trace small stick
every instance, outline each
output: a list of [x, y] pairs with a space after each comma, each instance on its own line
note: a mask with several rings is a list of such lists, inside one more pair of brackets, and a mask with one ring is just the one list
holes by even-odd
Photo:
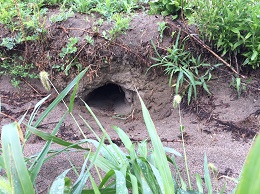
[[246, 78], [247, 77], [238, 73], [240, 72], [238, 72], [229, 64], [222, 58], [220, 56], [210, 49], [211, 48], [200, 40], [200, 39], [186, 31], [187, 30], [183, 29], [180, 27], [174, 24], [170, 24], [173, 25], [179, 29], [180, 29], [188, 35], [200, 45], [212, 54], [225, 65], [231, 69], [231, 71], [232, 71], [236, 74], [242, 77], [242, 78]]
[[30, 87], [38, 94], [42, 96], [42, 94], [35, 89], [31, 84], [24, 79], [22, 78], [23, 81]]
[[12, 120], [18, 122], [17, 119], [13, 118], [13, 117], [2, 112], [0, 112], [0, 114], [11, 119]]

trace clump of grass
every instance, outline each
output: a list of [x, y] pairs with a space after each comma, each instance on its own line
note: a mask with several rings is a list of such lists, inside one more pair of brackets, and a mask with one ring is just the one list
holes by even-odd
[[193, 2], [195, 6], [193, 14], [189, 21], [199, 26], [200, 31], [205, 40], [213, 42], [215, 49], [222, 53], [222, 56], [232, 56], [234, 57], [229, 59], [235, 64], [236, 58], [240, 56], [244, 56], [244, 61], [239, 64], [248, 65], [255, 69], [260, 67], [260, 49], [259, 45], [260, 39], [260, 26], [259, 22], [260, 6], [259, 1], [255, 0], [237, 0], [233, 1], [219, 0], [213, 0], [203, 1], [197, 0]]
[[[165, 56], [161, 56], [157, 51], [156, 47], [152, 41], [152, 44], [158, 58], [152, 58], [155, 60], [155, 64], [148, 68], [147, 72], [152, 68], [160, 66], [164, 67], [165, 74], [169, 75], [169, 87], [175, 87], [175, 94], [179, 94], [181, 89], [183, 89], [182, 95], [187, 94], [188, 104], [191, 102], [192, 96], [196, 101], [197, 97], [197, 88], [202, 87], [209, 95], [210, 93], [208, 88], [207, 83], [211, 78], [211, 72], [215, 67], [221, 64], [212, 65], [202, 62], [200, 56], [195, 58], [190, 51], [186, 51], [184, 48], [184, 44], [180, 42], [180, 35], [181, 31], [179, 31], [174, 44], [173, 43], [172, 48], [167, 48], [168, 53]], [[176, 82], [173, 81], [175, 74], [177, 78]], [[205, 71], [202, 69], [206, 69]]]
[[[87, 127], [92, 131], [97, 140], [86, 138], [80, 126], [72, 113], [79, 80], [84, 76], [88, 69], [87, 67], [68, 85], [46, 109], [36, 120], [36, 116], [41, 106], [49, 96], [44, 98], [36, 104], [27, 124], [24, 121], [25, 115], [17, 122], [4, 126], [1, 133], [1, 140], [2, 148], [0, 158], [0, 167], [5, 170], [4, 175], [0, 179], [0, 191], [3, 193], [35, 193], [35, 181], [43, 164], [53, 157], [65, 151], [79, 150], [86, 157], [77, 179], [74, 183], [66, 176], [70, 169], [66, 169], [63, 173], [58, 176], [50, 187], [49, 193], [111, 193], [162, 193], [168, 194], [181, 193], [188, 194], [197, 192], [192, 187], [190, 180], [184, 139], [182, 134], [184, 154], [184, 159], [188, 180], [188, 189], [182, 177], [178, 167], [175, 161], [175, 157], [183, 157], [180, 153], [169, 147], [164, 147], [157, 133], [156, 128], [146, 107], [139, 95], [144, 121], [151, 140], [151, 146], [149, 146], [146, 140], [136, 144], [132, 142], [126, 133], [117, 126], [113, 126], [124, 145], [124, 149], [114, 144], [98, 119], [86, 103], [85, 106], [96, 122], [103, 134], [100, 138], [85, 119], [81, 117]], [[257, 137], [256, 141], [249, 154], [242, 174], [240, 182], [237, 187], [237, 193], [241, 194], [248, 193], [257, 193], [260, 188], [260, 184], [256, 181], [260, 180], [259, 170], [260, 168], [260, 160], [258, 156], [258, 151], [260, 148], [260, 137]], [[64, 120], [67, 114], [71, 115], [85, 139], [73, 143], [59, 139], [56, 135]], [[60, 102], [64, 103], [67, 109], [51, 133], [47, 133], [36, 129], [49, 114]], [[24, 158], [22, 151], [32, 132], [46, 141], [41, 152], [33, 156]], [[213, 193], [208, 162], [205, 154], [204, 161], [204, 179], [208, 193]], [[90, 171], [94, 166], [99, 175], [101, 171], [105, 172], [105, 176], [100, 178], [100, 183], [95, 182]], [[196, 181], [199, 193], [203, 193], [203, 188], [201, 176], [196, 175]], [[181, 97], [176, 95], [173, 104], [180, 110]], [[63, 99], [73, 89], [70, 100], [69, 106], [67, 106]], [[50, 146], [54, 143], [63, 146], [63, 149], [55, 150], [50, 150]], [[96, 148], [94, 152], [82, 144], [92, 145]], [[26, 125], [26, 132], [23, 134], [20, 127], [22, 123]], [[177, 175], [172, 174], [170, 164], [176, 169]], [[183, 127], [180, 115], [180, 131], [183, 135]], [[92, 187], [87, 187], [86, 182], [90, 180]], [[105, 138], [109, 144], [104, 144]], [[224, 193], [223, 189], [220, 193]]]

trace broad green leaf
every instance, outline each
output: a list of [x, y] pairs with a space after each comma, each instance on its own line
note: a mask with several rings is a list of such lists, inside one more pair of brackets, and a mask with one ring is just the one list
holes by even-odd
[[6, 172], [12, 188], [12, 193], [18, 194], [22, 193], [27, 194], [33, 194], [34, 192], [33, 186], [26, 166], [19, 139], [18, 129], [19, 127], [17, 123], [11, 123], [13, 124], [6, 125], [3, 127], [1, 137], [2, 142], [3, 156], [5, 167]]
[[0, 193], [3, 194], [8, 194], [12, 193], [12, 189], [10, 184], [8, 180], [9, 179], [3, 178], [5, 177], [0, 177]]
[[196, 182], [198, 190], [200, 193], [204, 193], [203, 192], [202, 180], [199, 174], [196, 174]]
[[147, 182], [142, 173], [141, 171], [141, 175], [140, 178], [141, 180], [140, 181], [141, 185], [142, 193], [149, 194], [153, 194], [153, 193], [150, 188]]
[[260, 145], [260, 135], [258, 135], [247, 157], [242, 173], [241, 179], [237, 187], [237, 189], [236, 194], [244, 194], [249, 193], [247, 194], [259, 193], [260, 189], [260, 159], [259, 155]]
[[125, 177], [124, 175], [121, 171], [115, 170], [116, 180], [116, 194], [125, 194], [129, 192], [127, 190]]
[[117, 133], [127, 149], [129, 150], [127, 151], [130, 151], [132, 144], [132, 143], [127, 134], [120, 128], [116, 126], [112, 126], [112, 127]]
[[164, 189], [165, 193], [170, 194], [174, 194], [174, 183], [172, 177], [171, 172], [163, 146], [161, 141], [157, 133], [156, 129], [152, 120], [150, 116], [149, 112], [144, 103], [142, 99], [139, 94], [140, 93], [137, 93], [139, 97], [141, 103], [143, 116], [144, 118], [145, 123], [154, 149], [155, 158], [156, 166], [158, 169], [161, 175], [163, 182]]
[[52, 184], [51, 188], [50, 189], [49, 194], [63, 194], [65, 186], [65, 180], [64, 180], [67, 174], [70, 170], [71, 169], [68, 169], [66, 170], [56, 178]]
[[[139, 167], [140, 165], [140, 168], [144, 177], [152, 192], [153, 193], [158, 193], [158, 194], [162, 193], [161, 188], [159, 185], [155, 176], [152, 169], [147, 161], [144, 161], [140, 159], [137, 160]], [[163, 185], [161, 185], [162, 187], [163, 190]]]
[[208, 190], [208, 194], [212, 194], [213, 193], [212, 188], [211, 180], [209, 171], [208, 166], [207, 157], [205, 153], [204, 160], [204, 177], [206, 185]]

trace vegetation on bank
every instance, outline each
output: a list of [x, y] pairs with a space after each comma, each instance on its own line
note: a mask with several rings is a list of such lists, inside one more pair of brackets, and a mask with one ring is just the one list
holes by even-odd
[[[230, 66], [235, 73], [239, 74], [242, 67], [247, 67], [255, 69], [260, 66], [260, 26], [259, 22], [260, 16], [260, 4], [258, 0], [236, 0], [232, 1], [226, 0], [193, 0], [191, 1], [179, 0], [172, 1], [168, 0], [158, 0], [154, 1], [142, 0], [125, 0], [121, 1], [111, 0], [93, 0], [89, 1], [77, 0], [28, 0], [24, 1], [14, 0], [1, 0], [0, 23], [13, 33], [8, 35], [0, 40], [0, 44], [1, 50], [0, 54], [2, 62], [0, 65], [0, 74], [11, 75], [15, 86], [19, 84], [19, 77], [27, 77], [31, 78], [35, 76], [27, 75], [36, 65], [27, 60], [27, 44], [33, 41], [44, 40], [48, 33], [45, 27], [47, 18], [52, 23], [58, 23], [66, 20], [77, 12], [92, 15], [99, 13], [102, 17], [97, 23], [96, 28], [97, 32], [100, 25], [105, 21], [110, 21], [113, 25], [110, 30], [102, 32], [102, 37], [109, 41], [113, 41], [119, 35], [127, 30], [133, 14], [136, 10], [152, 14], [159, 14], [171, 16], [173, 20], [178, 18], [182, 20], [185, 27], [183, 30], [188, 30], [187, 25], [192, 24], [197, 27], [199, 34], [195, 35], [191, 32], [187, 37], [191, 39], [195, 37], [199, 36], [203, 42], [227, 61], [226, 66]], [[55, 70], [68, 72], [64, 64], [74, 65], [69, 62], [75, 55], [77, 42], [74, 41], [74, 45], [69, 45], [61, 50], [60, 56], [64, 61], [64, 63], [52, 66]], [[158, 25], [161, 40], [163, 39], [164, 31], [167, 27], [166, 22]], [[188, 65], [189, 72], [199, 79], [201, 78], [192, 68], [198, 65], [193, 63]], [[6, 66], [21, 68], [26, 66], [24, 72], [17, 71], [13, 72], [9, 70]], [[48, 18], [48, 10], [60, 8], [60, 12]], [[86, 37], [86, 41], [94, 45], [92, 34]], [[168, 52], [165, 57], [171, 58], [171, 48], [166, 48]], [[189, 59], [181, 57], [185, 64], [189, 64]], [[80, 71], [82, 65], [76, 61], [75, 64]], [[241, 82], [240, 76], [236, 78], [237, 83]], [[23, 60], [15, 60], [16, 65], [14, 66], [14, 59], [19, 58]], [[79, 37], [70, 37], [71, 41]], [[185, 49], [180, 52], [190, 52]], [[201, 85], [206, 86], [201, 82], [197, 82]], [[198, 53], [193, 53], [196, 58]], [[17, 50], [21, 56], [17, 56]]]
[[[86, 120], [84, 121], [96, 137], [96, 140], [86, 138], [75, 143], [65, 141], [55, 136], [67, 114], [72, 115], [78, 80], [88, 71], [87, 67], [69, 84], [36, 120], [41, 105], [47, 100], [49, 95], [36, 104], [28, 122], [23, 121], [25, 114], [20, 121], [3, 127], [1, 135], [2, 141], [0, 164], [5, 173], [0, 179], [0, 190], [4, 193], [36, 193], [35, 181], [43, 164], [53, 157], [63, 152], [75, 150], [81, 151], [85, 161], [80, 172], [77, 172], [79, 178], [73, 184], [66, 174], [71, 170], [77, 170], [73, 167], [66, 170], [56, 178], [49, 190], [50, 193], [99, 193], [154, 193], [205, 193], [205, 187], [208, 193], [224, 193], [225, 189], [212, 188], [212, 181], [211, 174], [215, 175], [216, 169], [213, 164], [208, 164], [206, 155], [204, 159], [204, 184], [200, 175], [196, 175], [196, 188], [191, 184], [185, 151], [185, 143], [182, 137], [184, 152], [183, 156], [172, 148], [163, 147], [150, 116], [141, 98], [143, 115], [152, 144], [152, 149], [148, 148], [146, 140], [136, 144], [132, 142], [122, 129], [114, 127], [125, 147], [125, 151], [112, 142], [111, 139], [86, 103], [86, 108], [92, 115], [103, 133], [103, 137], [98, 137]], [[97, 23], [97, 29], [105, 20], [113, 22], [112, 28], [101, 35], [106, 41], [114, 41], [121, 33], [125, 33], [129, 27], [132, 14], [137, 10], [154, 14], [170, 15], [173, 19], [180, 18], [185, 24], [190, 23], [195, 24], [201, 34], [196, 34], [213, 50], [230, 63], [235, 70], [236, 76], [234, 85], [239, 93], [241, 89], [241, 76], [239, 72], [242, 66], [255, 69], [260, 67], [260, 3], [256, 0], [196, 0], [190, 1], [178, 0], [174, 1], [166, 0], [149, 1], [127, 0], [120, 1], [110, 0], [93, 0], [89, 1], [79, 0], [53, 0], [49, 1], [41, 0], [29, 0], [25, 1], [11, 0], [1, 0], [0, 23], [13, 33], [11, 37], [7, 36], [1, 39], [0, 46], [0, 75], [11, 75], [13, 85], [18, 86], [20, 78], [34, 78], [38, 76], [34, 72], [35, 65], [26, 60], [26, 51], [27, 44], [36, 41], [43, 40], [48, 33], [45, 28], [46, 17], [49, 9], [60, 8], [60, 13], [50, 18], [50, 23], [58, 23], [64, 21], [73, 16], [75, 12], [91, 14], [98, 13], [103, 16]], [[152, 42], [156, 55], [153, 67], [162, 66], [169, 77], [169, 87], [175, 87], [175, 94], [180, 93], [180, 88], [184, 87], [183, 94], [187, 93], [189, 103], [194, 96], [196, 100], [197, 87], [201, 86], [206, 91], [210, 93], [206, 82], [211, 79], [211, 70], [218, 66], [201, 61], [201, 57], [192, 51], [187, 50], [179, 44], [180, 32], [171, 48], [166, 48], [167, 52], [164, 56], [157, 52], [156, 46]], [[235, 180], [238, 184], [234, 191], [239, 194], [250, 193], [258, 193], [260, 189], [259, 176], [260, 162], [257, 152], [260, 148], [260, 140], [258, 136], [249, 154], [239, 180]], [[76, 59], [78, 37], [70, 37], [69, 41], [57, 57], [61, 57], [65, 64], [51, 67], [68, 75], [71, 66], [75, 65], [80, 72], [84, 68]], [[36, 129], [48, 115], [65, 97], [74, 87], [68, 108], [51, 134]], [[31, 134], [35, 134], [45, 140], [46, 143], [39, 154], [25, 158], [22, 153], [24, 147]], [[186, 169], [187, 183], [180, 173], [178, 166], [175, 161], [175, 157], [183, 157]], [[100, 178], [99, 182], [95, 182], [90, 172], [95, 167], [98, 172], [103, 171], [106, 175]], [[164, 37], [164, 32], [167, 28], [167, 23], [161, 23], [157, 25], [161, 41]], [[54, 143], [64, 146], [63, 150], [50, 150], [50, 146]], [[95, 44], [92, 36], [86, 36], [85, 40], [91, 45]], [[184, 127], [180, 122], [180, 132], [183, 137]], [[22, 134], [21, 125], [26, 125], [26, 132]], [[172, 83], [173, 75], [177, 75], [177, 83]], [[92, 187], [86, 188], [86, 181], [91, 181]], [[15, 51], [19, 50], [25, 53], [19, 57]], [[180, 101], [175, 99], [174, 103], [178, 109]], [[170, 166], [174, 167], [176, 174], [172, 174]], [[95, 152], [90, 149], [88, 145], [95, 146]], [[105, 139], [110, 143], [108, 145], [104, 144]], [[193, 34], [189, 34], [188, 38], [192, 38]], [[49, 83], [46, 79], [44, 83]], [[84, 137], [84, 133], [79, 129]]]

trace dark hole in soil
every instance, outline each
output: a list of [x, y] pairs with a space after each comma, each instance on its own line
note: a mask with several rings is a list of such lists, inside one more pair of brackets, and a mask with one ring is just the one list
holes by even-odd
[[108, 83], [96, 89], [95, 89], [91, 92], [85, 97], [85, 101], [89, 106], [93, 107], [106, 111], [118, 111], [118, 110], [127, 108], [130, 106], [126, 101], [125, 97], [125, 93], [122, 88], [118, 85], [113, 83]]

